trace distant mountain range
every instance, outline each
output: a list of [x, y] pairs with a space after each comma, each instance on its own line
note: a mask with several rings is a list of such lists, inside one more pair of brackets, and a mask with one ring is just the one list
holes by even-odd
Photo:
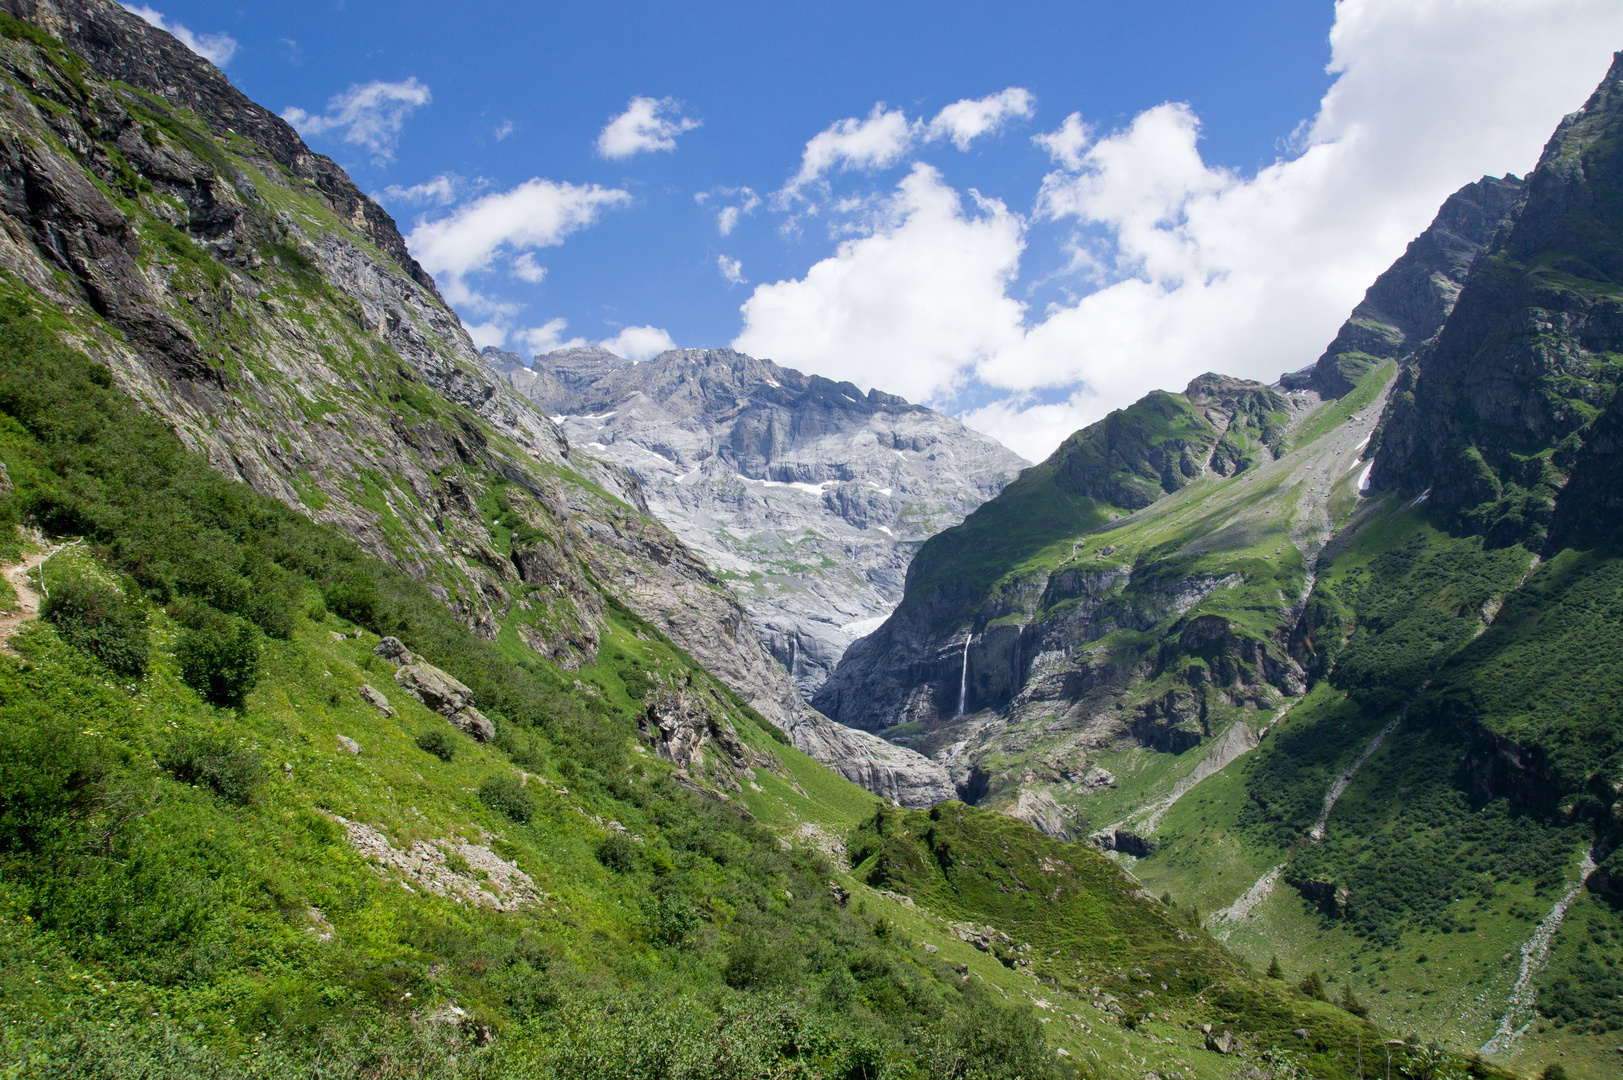
[[931, 409], [888, 394], [811, 376], [730, 350], [675, 350], [637, 365], [599, 348], [568, 349], [536, 357], [529, 366], [516, 354], [487, 347], [483, 359], [560, 424], [573, 445], [632, 472], [655, 515], [704, 558], [741, 600], [771, 653], [810, 699], [854, 639], [874, 630], [901, 598], [906, 566], [921, 543], [996, 495], [1028, 463], [994, 441]]

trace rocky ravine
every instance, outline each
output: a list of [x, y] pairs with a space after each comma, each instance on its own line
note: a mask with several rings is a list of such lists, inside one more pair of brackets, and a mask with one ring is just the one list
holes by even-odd
[[948, 417], [894, 396], [797, 372], [729, 350], [676, 350], [638, 365], [599, 348], [568, 349], [537, 357], [526, 367], [517, 354], [486, 348], [484, 359], [563, 427], [573, 445], [630, 470], [639, 480], [652, 513], [708, 562], [739, 596], [767, 647], [808, 698], [821, 686], [851, 641], [875, 628], [900, 600], [907, 565], [921, 541], [955, 523], [1000, 491], [1027, 463], [1014, 453]]
[[[485, 366], [458, 320], [408, 253], [392, 220], [330, 161], [306, 147], [290, 126], [237, 91], [221, 73], [170, 36], [107, 0], [6, 0], [0, 7], [60, 39], [93, 65], [84, 70], [24, 36], [0, 38], [0, 264], [19, 283], [9, 291], [55, 309], [67, 338], [109, 367], [117, 383], [220, 471], [346, 532], [369, 551], [422, 580], [475, 631], [489, 637], [511, 625], [530, 646], [566, 667], [594, 660], [602, 624], [601, 588], [619, 597], [804, 745], [833, 756], [827, 763], [918, 804], [950, 792], [939, 766], [838, 727], [806, 707], [786, 673], [764, 650], [745, 612], [700, 559], [650, 516], [635, 478], [613, 465], [573, 452], [560, 428]], [[507, 551], [492, 526], [499, 512], [528, 525], [528, 539]]]

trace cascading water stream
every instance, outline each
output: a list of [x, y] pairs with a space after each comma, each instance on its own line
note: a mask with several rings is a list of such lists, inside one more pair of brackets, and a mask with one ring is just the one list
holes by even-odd
[[960, 687], [960, 699], [956, 718], [961, 718], [965, 715], [967, 704], [967, 668], [969, 647], [973, 638], [973, 634], [968, 634], [965, 641], [963, 654]]

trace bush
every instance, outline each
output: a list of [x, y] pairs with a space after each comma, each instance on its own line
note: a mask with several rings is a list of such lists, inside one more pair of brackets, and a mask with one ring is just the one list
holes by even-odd
[[435, 727], [419, 735], [415, 741], [419, 748], [448, 763], [455, 758], [457, 746], [455, 739], [448, 730], [442, 727]]
[[363, 570], [356, 569], [341, 580], [323, 589], [323, 598], [326, 608], [341, 617], [362, 626], [375, 628], [380, 607], [380, 599], [376, 584], [371, 576]]
[[0, 852], [34, 853], [51, 846], [52, 840], [75, 821], [93, 812], [100, 799], [110, 768], [96, 740], [86, 738], [67, 722], [52, 719], [0, 731]]
[[249, 622], [220, 615], [183, 632], [176, 653], [183, 681], [213, 705], [240, 706], [258, 680], [260, 655], [256, 631]]
[[625, 836], [617, 833], [608, 836], [597, 844], [595, 851], [598, 861], [606, 868], [615, 873], [624, 874], [633, 871], [637, 865], [639, 853], [635, 844]]
[[478, 789], [478, 797], [489, 808], [520, 824], [527, 824], [537, 811], [536, 803], [519, 778], [511, 775], [500, 775], [486, 780]]
[[144, 613], [117, 590], [81, 577], [71, 577], [53, 584], [41, 608], [41, 615], [50, 622], [65, 642], [89, 654], [113, 671], [123, 675], [140, 677], [146, 671], [149, 643]]
[[249, 803], [264, 780], [263, 762], [259, 755], [225, 738], [203, 734], [192, 734], [179, 737], [160, 759], [159, 764], [181, 782], [208, 788], [220, 797], [239, 805]]

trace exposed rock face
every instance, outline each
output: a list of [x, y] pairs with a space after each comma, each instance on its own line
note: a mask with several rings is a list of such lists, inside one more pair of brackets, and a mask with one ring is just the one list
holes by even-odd
[[1623, 313], [1617, 297], [1623, 282], [1623, 212], [1619, 208], [1616, 177], [1623, 174], [1623, 53], [1583, 108], [1562, 121], [1529, 178], [1521, 207], [1478, 264], [1434, 347], [1424, 353], [1386, 417], [1372, 481], [1416, 496], [1424, 491], [1494, 543], [1521, 541], [1536, 547], [1545, 541], [1559, 495], [1593, 418], [1611, 402], [1618, 379], [1612, 358], [1623, 346]]
[[1403, 256], [1377, 278], [1318, 361], [1307, 369], [1282, 376], [1281, 383], [1286, 389], [1311, 389], [1328, 398], [1344, 396], [1371, 365], [1383, 359], [1407, 361], [1441, 329], [1458, 299], [1475, 258], [1487, 246], [1524, 193], [1523, 182], [1511, 174], [1501, 178], [1487, 177], [1463, 187], [1446, 200], [1428, 228], [1409, 244]]
[[600, 348], [562, 350], [539, 357], [527, 368], [516, 353], [485, 349], [485, 361], [561, 424], [574, 444], [628, 469], [638, 478], [653, 513], [705, 559], [738, 594], [775, 660], [791, 671], [803, 695], [815, 693], [853, 638], [872, 629], [900, 600], [906, 565], [920, 541], [955, 522], [996, 493], [1026, 464], [1009, 450], [938, 413], [886, 394], [803, 374], [729, 350], [678, 350], [636, 365]]

